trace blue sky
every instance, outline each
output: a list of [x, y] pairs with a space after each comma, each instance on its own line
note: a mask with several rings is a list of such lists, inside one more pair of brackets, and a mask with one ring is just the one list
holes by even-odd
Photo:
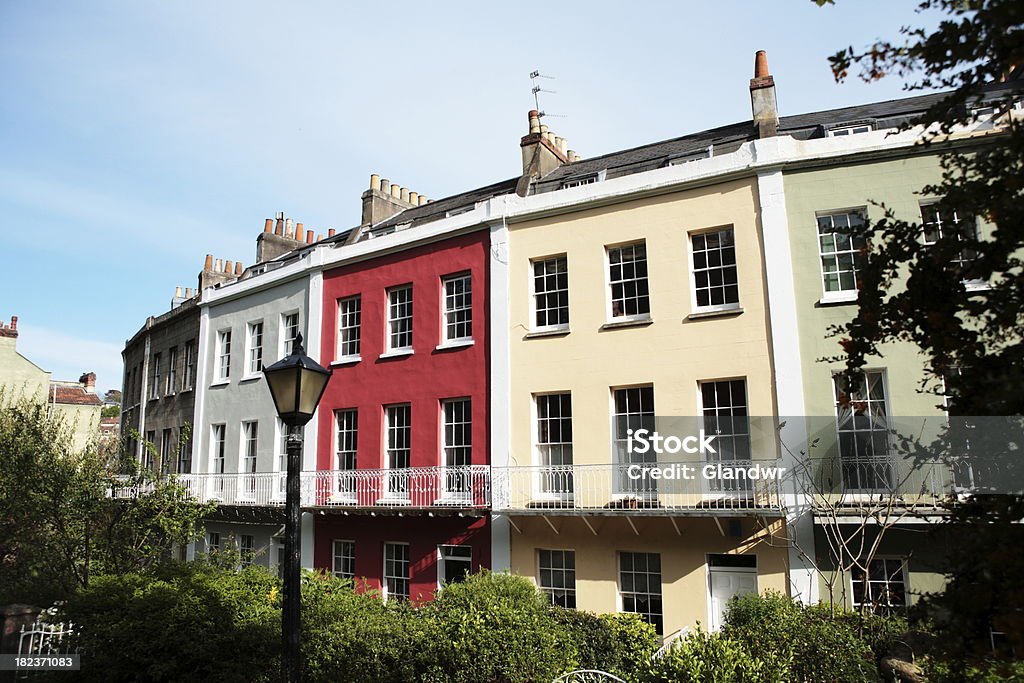
[[373, 171], [434, 199], [514, 176], [520, 171], [518, 140], [526, 131], [532, 69], [554, 76], [541, 108], [564, 116], [547, 122], [583, 156], [592, 156], [750, 118], [748, 85], [756, 49], [767, 49], [783, 115], [903, 96], [899, 80], [835, 85], [825, 57], [842, 47], [894, 36], [899, 25], [920, 23], [911, 2], [839, 0], [838, 6], [819, 8], [809, 0], [646, 3], [452, 3], [220, 2], [68, 2], [0, 0], [0, 255], [0, 320], [19, 315], [19, 351], [61, 380], [94, 370], [101, 390], [121, 386], [120, 350], [148, 316], [167, 310], [175, 285], [194, 286], [205, 254], [251, 264], [264, 219], [282, 211], [320, 232], [358, 223], [361, 195]]

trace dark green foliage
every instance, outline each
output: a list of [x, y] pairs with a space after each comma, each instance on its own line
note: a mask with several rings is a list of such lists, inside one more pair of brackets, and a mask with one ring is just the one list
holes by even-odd
[[84, 657], [80, 681], [179, 681], [183, 680], [241, 682], [276, 680], [279, 664], [280, 602], [278, 581], [264, 571], [252, 568], [233, 573], [200, 562], [168, 564], [149, 574], [132, 573], [99, 577], [67, 602], [64, 615], [76, 625]]
[[[56, 417], [47, 415], [46, 405], [26, 399], [7, 400], [0, 391], [0, 603], [25, 602], [43, 605], [68, 597], [79, 587], [87, 587], [93, 575], [126, 572], [153, 567], [164, 559], [175, 544], [185, 544], [200, 535], [202, 517], [212, 506], [197, 504], [177, 483], [162, 480], [128, 462], [124, 477], [93, 449], [75, 453], [67, 427]], [[123, 495], [111, 496], [116, 487]]]
[[877, 680], [876, 658], [870, 644], [858, 635], [856, 623], [847, 615], [822, 605], [806, 607], [780, 594], [770, 592], [762, 596], [754, 595], [740, 596], [731, 600], [722, 636], [735, 642], [754, 659], [766, 662], [789, 662], [790, 676], [795, 680], [811, 682], [828, 681], [857, 683]]
[[766, 652], [760, 657], [753, 656], [740, 642], [721, 635], [698, 631], [678, 641], [662, 656], [651, 662], [644, 683], [781, 683], [791, 680], [786, 660], [782, 659], [776, 651]]
[[600, 615], [573, 609], [554, 608], [552, 614], [564, 638], [562, 646], [568, 651], [574, 652], [574, 667], [580, 669], [593, 669], [605, 671], [626, 678], [646, 669], [651, 657], [658, 648], [659, 640], [653, 627], [636, 614], [620, 614]]

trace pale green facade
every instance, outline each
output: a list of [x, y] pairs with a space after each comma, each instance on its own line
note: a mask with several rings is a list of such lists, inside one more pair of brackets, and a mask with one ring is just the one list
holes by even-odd
[[[920, 222], [922, 205], [933, 199], [920, 193], [924, 186], [941, 180], [939, 158], [933, 154], [911, 156], [905, 149], [902, 158], [862, 161], [849, 157], [837, 159], [828, 165], [784, 172], [785, 201], [787, 210], [798, 327], [792, 353], [800, 353], [804, 404], [810, 430], [809, 439], [822, 438], [811, 452], [817, 457], [834, 456], [838, 451], [835, 428], [836, 403], [832, 375], [844, 367], [841, 362], [826, 362], [823, 358], [840, 355], [837, 337], [829, 336], [829, 327], [847, 322], [856, 311], [856, 292], [825, 292], [817, 217], [857, 209], [866, 212], [869, 221], [880, 219], [885, 212], [880, 203], [893, 210], [897, 218]], [[914, 519], [887, 532], [876, 557], [904, 559], [903, 579], [909, 604], [915, 602], [921, 593], [942, 589], [942, 560], [947, 551], [943, 539], [931, 532], [937, 519], [934, 515], [930, 520]], [[925, 359], [912, 344], [888, 344], [867, 369], [882, 371], [887, 414], [891, 416], [942, 416], [941, 399], [934, 384], [923, 390]], [[831, 589], [833, 600], [851, 606], [852, 583], [849, 575], [833, 582], [827, 542], [822, 531], [823, 518], [816, 520], [815, 548], [819, 566], [825, 573], [819, 584], [821, 599], [827, 600]]]

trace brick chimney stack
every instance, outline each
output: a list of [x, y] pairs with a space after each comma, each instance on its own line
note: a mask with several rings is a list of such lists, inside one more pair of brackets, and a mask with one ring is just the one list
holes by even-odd
[[428, 199], [422, 194], [412, 191], [376, 174], [371, 174], [369, 187], [361, 196], [362, 204], [361, 227], [370, 226], [380, 222], [405, 210], [428, 203]]
[[305, 244], [302, 233], [303, 223], [296, 223], [292, 218], [286, 218], [284, 212], [278, 212], [275, 219], [266, 218], [263, 232], [257, 236], [256, 263], [261, 263], [272, 260]]
[[86, 391], [90, 393], [95, 393], [96, 375], [92, 372], [88, 372], [81, 375], [78, 380], [80, 384], [82, 384]]
[[773, 78], [769, 71], [766, 53], [763, 49], [756, 53], [755, 60], [754, 76], [750, 81], [750, 91], [753, 121], [758, 138], [774, 137], [777, 133], [779, 122], [775, 83]]
[[565, 139], [549, 131], [547, 126], [541, 123], [541, 113], [535, 109], [528, 112], [529, 133], [521, 139], [521, 150], [523, 174], [517, 184], [516, 191], [519, 196], [527, 196], [531, 181], [545, 176], [563, 164], [570, 163], [581, 158], [573, 151], [569, 150]]
[[231, 282], [237, 279], [241, 272], [241, 264], [239, 261], [237, 266], [232, 266], [233, 262], [229, 260], [215, 259], [212, 254], [207, 254], [205, 258], [203, 269], [198, 278], [199, 282], [197, 293], [209, 287]]
[[7, 338], [16, 339], [18, 336], [17, 324], [18, 320], [18, 316], [12, 316], [11, 319], [10, 325], [6, 325], [0, 322], [0, 338]]

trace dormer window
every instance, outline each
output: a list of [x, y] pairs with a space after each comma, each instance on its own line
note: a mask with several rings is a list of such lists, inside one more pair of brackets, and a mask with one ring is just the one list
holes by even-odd
[[835, 127], [828, 129], [827, 134], [831, 137], [847, 136], [857, 134], [870, 132], [875, 129], [872, 123], [858, 123], [856, 124], [841, 124]]
[[604, 171], [600, 171], [600, 172], [574, 177], [562, 181], [559, 189], [566, 189], [596, 183], [603, 179]]
[[713, 145], [710, 145], [706, 148], [692, 151], [669, 157], [666, 164], [668, 166], [673, 166], [680, 165], [694, 161], [711, 158], [713, 155]]

